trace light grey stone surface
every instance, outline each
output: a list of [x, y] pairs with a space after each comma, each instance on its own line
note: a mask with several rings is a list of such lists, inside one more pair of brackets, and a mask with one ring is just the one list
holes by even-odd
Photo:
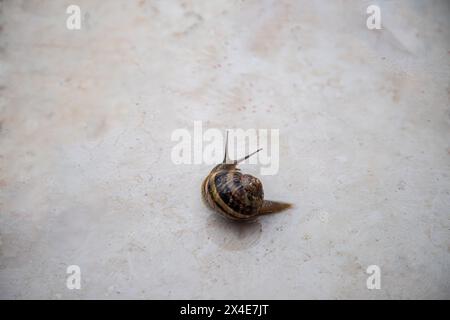
[[[450, 4], [446, 1], [99, 1], [2, 1], [0, 17], [0, 298], [99, 299], [120, 298], [331, 298], [450, 298]], [[199, 186], [211, 165], [174, 165], [171, 161], [171, 134], [177, 127], [192, 130], [193, 120], [202, 120], [207, 128], [280, 128], [280, 169], [278, 175], [262, 177], [267, 197], [294, 202], [294, 209], [244, 225], [229, 223], [206, 209], [201, 202]], [[78, 4], [82, 11], [82, 30], [70, 31], [65, 28], [68, 4]], [[381, 6], [382, 30], [366, 29], [366, 6], [376, 3]], [[79, 264], [82, 272], [82, 289], [66, 289], [66, 267]], [[366, 289], [366, 267], [374, 264], [381, 267], [381, 290]], [[245, 164], [242, 169], [257, 176], [259, 167]]]

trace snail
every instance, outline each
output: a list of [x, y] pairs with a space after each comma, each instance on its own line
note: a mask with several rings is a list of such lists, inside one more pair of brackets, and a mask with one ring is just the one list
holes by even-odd
[[238, 160], [230, 160], [228, 154], [228, 132], [227, 132], [225, 144], [225, 153], [223, 162], [215, 166], [203, 181], [201, 189], [204, 202], [212, 209], [225, 217], [233, 220], [246, 221], [253, 220], [260, 216], [265, 214], [276, 213], [291, 207], [292, 205], [288, 203], [266, 200], [264, 200], [264, 193], [261, 181], [257, 178], [248, 174], [242, 174], [237, 167], [238, 164], [244, 161], [261, 150], [259, 149]]

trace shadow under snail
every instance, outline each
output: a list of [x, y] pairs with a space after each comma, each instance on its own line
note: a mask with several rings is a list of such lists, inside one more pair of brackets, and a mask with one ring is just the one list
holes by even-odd
[[261, 181], [257, 178], [248, 174], [242, 174], [237, 167], [237, 165], [263, 149], [260, 149], [238, 160], [230, 160], [228, 154], [228, 133], [227, 131], [225, 146], [225, 154], [223, 162], [215, 166], [204, 180], [201, 188], [203, 201], [211, 208], [225, 217], [233, 220], [246, 221], [253, 220], [260, 216], [265, 214], [276, 213], [291, 207], [292, 205], [288, 203], [266, 200], [264, 200], [264, 193]]

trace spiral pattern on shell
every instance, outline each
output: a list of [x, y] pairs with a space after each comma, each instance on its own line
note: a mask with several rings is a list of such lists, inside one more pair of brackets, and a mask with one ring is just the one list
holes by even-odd
[[255, 218], [258, 214], [264, 202], [264, 195], [262, 183], [258, 178], [247, 174], [243, 174], [237, 169], [232, 170], [224, 170], [212, 171], [206, 178], [203, 183], [202, 188], [203, 199], [207, 202], [209, 206], [217, 211], [225, 217], [237, 220], [249, 220]]

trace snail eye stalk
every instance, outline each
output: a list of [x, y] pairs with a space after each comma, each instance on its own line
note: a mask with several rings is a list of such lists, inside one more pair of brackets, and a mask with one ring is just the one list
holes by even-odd
[[243, 161], [244, 161], [253, 155], [257, 153], [263, 149], [261, 148], [252, 153], [238, 160], [235, 160], [234, 163], [237, 164]]
[[225, 147], [223, 164], [233, 164], [237, 165], [239, 163], [244, 161], [253, 155], [257, 153], [263, 149], [261, 148], [260, 148], [254, 152], [245, 156], [246, 157], [240, 158], [242, 159], [232, 161], [229, 157], [228, 150], [228, 131], [226, 131]]

